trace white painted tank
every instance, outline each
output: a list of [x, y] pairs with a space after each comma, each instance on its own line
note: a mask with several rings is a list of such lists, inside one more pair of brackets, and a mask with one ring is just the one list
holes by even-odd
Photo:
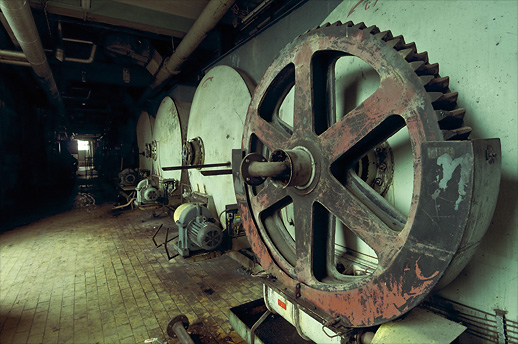
[[[153, 139], [153, 135], [151, 122], [150, 115], [144, 110], [139, 117], [137, 124], [136, 130], [139, 153], [145, 152], [146, 147], [146, 143], [150, 143]], [[145, 169], [151, 171], [153, 165], [153, 161], [152, 159], [141, 154], [139, 157], [139, 169]]]
[[[187, 133], [187, 141], [198, 137], [202, 139], [204, 147], [204, 164], [231, 162], [231, 149], [240, 149], [244, 122], [251, 97], [252, 90], [249, 82], [245, 80], [239, 72], [229, 66], [217, 66], [209, 71], [201, 81], [195, 93], [191, 108]], [[233, 187], [232, 175], [203, 176], [198, 169], [189, 169], [190, 183], [193, 191], [198, 191], [211, 195], [214, 201], [215, 209], [211, 209], [216, 217], [224, 211], [227, 204], [233, 204], [237, 203]], [[226, 169], [226, 166], [206, 169]], [[224, 226], [223, 214], [220, 220]]]
[[153, 131], [153, 137], [157, 142], [157, 158], [152, 173], [161, 177], [161, 179], [175, 179], [179, 181], [181, 177], [181, 170], [169, 171], [163, 171], [162, 167], [182, 166], [182, 160], [181, 156], [182, 146], [182, 139], [180, 123], [178, 112], [175, 103], [170, 97], [166, 96], [162, 101], [158, 109]]

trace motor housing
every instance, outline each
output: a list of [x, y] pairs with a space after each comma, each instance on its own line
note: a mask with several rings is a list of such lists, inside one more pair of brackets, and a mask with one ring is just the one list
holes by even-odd
[[123, 170], [118, 174], [119, 181], [119, 185], [122, 187], [132, 186], [137, 185], [138, 178], [138, 174], [136, 170], [128, 168], [127, 168]]
[[136, 199], [135, 203], [137, 206], [147, 204], [152, 204], [156, 203], [159, 196], [159, 191], [154, 187], [150, 184], [149, 179], [144, 179], [140, 181], [135, 189], [136, 191]]
[[178, 243], [175, 247], [181, 256], [188, 257], [194, 251], [211, 251], [217, 249], [221, 244], [223, 240], [223, 233], [219, 226], [215, 223], [216, 221], [209, 210], [203, 205], [196, 203], [185, 203], [178, 207], [174, 214], [174, 218], [179, 230], [179, 236]]

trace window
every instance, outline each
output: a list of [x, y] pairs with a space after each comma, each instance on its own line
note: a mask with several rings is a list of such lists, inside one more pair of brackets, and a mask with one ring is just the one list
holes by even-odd
[[89, 149], [89, 141], [77, 140], [78, 142], [78, 150], [81, 151], [88, 151]]

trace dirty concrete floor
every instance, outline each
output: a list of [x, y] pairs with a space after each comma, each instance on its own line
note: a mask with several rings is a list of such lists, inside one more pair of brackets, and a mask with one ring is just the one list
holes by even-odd
[[157, 249], [151, 239], [157, 226], [172, 220], [168, 216], [154, 217], [151, 211], [131, 210], [114, 216], [110, 210], [113, 204], [94, 205], [82, 199], [77, 208], [45, 218], [0, 234], [0, 343], [144, 343], [145, 339], [154, 338], [174, 344], [176, 340], [168, 337], [166, 330], [169, 321], [178, 314], [185, 314], [190, 322], [194, 340], [203, 343], [244, 343], [238, 334], [230, 329], [228, 318], [230, 308], [261, 297], [261, 282], [249, 276], [240, 265], [226, 255], [208, 260], [197, 262], [188, 261], [180, 257], [168, 260], [163, 248]]

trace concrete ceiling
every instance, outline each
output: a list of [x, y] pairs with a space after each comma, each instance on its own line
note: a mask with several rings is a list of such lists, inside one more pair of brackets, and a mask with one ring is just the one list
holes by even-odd
[[74, 0], [51, 0], [47, 1], [35, 0], [30, 0], [31, 7], [41, 9], [51, 14], [80, 19], [91, 22], [95, 22], [124, 27], [179, 38], [183, 37], [206, 6], [209, 0], [196, 0], [192, 1], [180, 0], [97, 0], [84, 1]]
[[[128, 116], [136, 118], [141, 109], [157, 99], [142, 98], [154, 75], [164, 59], [173, 53], [210, 0], [29, 0], [36, 26], [70, 121], [69, 130], [86, 134], [100, 133], [110, 126], [116, 126], [127, 121]], [[238, 0], [182, 66], [181, 72], [161, 87], [165, 90], [178, 83], [196, 84], [201, 78], [202, 68], [259, 31], [259, 27], [265, 27], [304, 1], [298, 0]], [[46, 103], [44, 94], [34, 79], [29, 67], [23, 67], [23, 58], [19, 64], [7, 63], [0, 53], [0, 72], [18, 80], [22, 89], [38, 108], [51, 107]], [[4, 25], [0, 27], [0, 49], [7, 52], [22, 53], [3, 16], [0, 12], [0, 20]], [[155, 91], [155, 98], [164, 96]]]

